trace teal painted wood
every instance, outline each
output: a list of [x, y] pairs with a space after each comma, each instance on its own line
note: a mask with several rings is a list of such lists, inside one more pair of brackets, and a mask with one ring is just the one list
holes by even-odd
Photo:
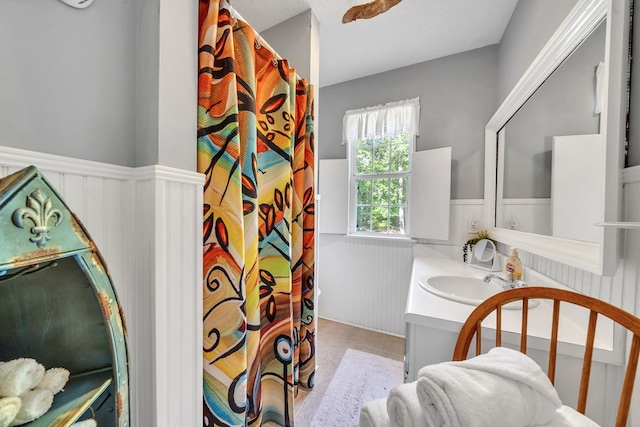
[[[129, 390], [128, 371], [128, 364], [127, 334], [123, 311], [110, 278], [105, 269], [105, 265], [97, 252], [89, 252], [82, 255], [80, 265], [92, 280], [93, 287], [96, 293], [106, 324], [112, 347], [115, 351], [113, 355], [113, 365], [114, 383], [116, 390], [116, 409], [118, 416], [118, 426], [123, 427], [128, 427]], [[127, 416], [123, 416], [125, 412]]]
[[65, 387], [64, 392], [56, 396], [56, 405], [41, 417], [28, 424], [31, 427], [47, 427], [59, 425], [71, 424], [77, 420], [80, 415], [87, 411], [91, 405], [107, 388], [112, 383], [112, 378], [109, 372], [100, 372], [82, 377], [77, 377], [70, 380]]
[[28, 425], [67, 426], [77, 420], [93, 416], [103, 425], [129, 427], [130, 423], [127, 335], [123, 312], [106, 265], [89, 234], [55, 190], [35, 167], [29, 167], [0, 180], [0, 325], [0, 361], [23, 357], [32, 357], [47, 367], [66, 367], [71, 373], [68, 389], [56, 395], [52, 409], [40, 419]]
[[0, 181], [8, 181], [4, 184], [0, 184], [0, 240], [0, 268], [24, 265], [57, 257], [63, 254], [93, 249], [94, 245], [69, 209], [54, 189], [35, 167], [29, 167]]

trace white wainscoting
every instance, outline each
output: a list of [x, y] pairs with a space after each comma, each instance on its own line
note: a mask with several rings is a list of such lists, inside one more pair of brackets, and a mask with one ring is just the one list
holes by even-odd
[[[611, 277], [604, 277], [565, 265], [546, 258], [525, 253], [521, 253], [521, 258], [526, 268], [531, 268], [543, 274], [569, 286], [578, 291], [609, 302], [640, 317], [640, 230], [635, 230], [620, 231], [620, 242], [622, 256], [615, 275]], [[640, 222], [640, 167], [623, 169], [623, 197], [624, 201], [623, 220], [633, 222]], [[620, 373], [612, 367], [607, 374], [608, 382], [602, 386], [607, 388], [605, 408], [608, 418], [612, 419], [620, 389], [608, 388], [610, 382], [614, 382], [615, 377]], [[636, 389], [634, 393], [629, 425], [633, 426], [640, 425], [640, 372], [636, 380]]]
[[[472, 223], [482, 219], [483, 200], [455, 200], [451, 202], [450, 237], [448, 242], [427, 241], [412, 245], [392, 241], [384, 241], [347, 238], [341, 235], [319, 234], [319, 260], [318, 283], [322, 293], [319, 302], [319, 315], [330, 319], [404, 336], [403, 317], [411, 263], [414, 256], [434, 256], [461, 257], [461, 245], [467, 240]], [[603, 277], [540, 256], [519, 252], [526, 269], [535, 270], [578, 291], [605, 300], [640, 317], [640, 230], [621, 231], [622, 256], [616, 274], [612, 277]], [[624, 220], [640, 222], [640, 166], [623, 170]], [[619, 391], [612, 386], [618, 381], [620, 368], [608, 368], [603, 386], [607, 398], [603, 410], [609, 420], [614, 412]], [[640, 425], [640, 388], [634, 394], [630, 425]], [[476, 227], [481, 230], [485, 224], [477, 222]], [[636, 384], [640, 387], [640, 374]]]
[[412, 260], [412, 241], [389, 240], [368, 238], [355, 238], [332, 234], [321, 234], [318, 239], [318, 262], [319, 268], [318, 275], [321, 292], [318, 303], [318, 316], [370, 329], [377, 330], [404, 336], [404, 311], [408, 289]]
[[89, 231], [105, 259], [125, 314], [128, 330], [131, 402], [131, 426], [195, 426], [201, 424], [202, 410], [202, 194], [203, 176], [197, 173], [158, 166], [131, 168], [80, 160], [4, 147], [0, 147], [0, 176], [5, 176], [30, 165], [37, 166]]
[[497, 211], [497, 216], [500, 220], [498, 227], [546, 235], [552, 235], [552, 227], [551, 223], [552, 211], [552, 203], [551, 199], [522, 198], [524, 199], [501, 199]]
[[472, 229], [482, 230], [483, 200], [451, 200], [449, 237], [448, 241], [427, 240], [418, 242], [367, 238], [346, 237], [340, 234], [320, 234], [318, 238], [318, 263], [317, 280], [322, 293], [318, 302], [318, 313], [320, 317], [401, 336], [405, 334], [404, 315], [412, 264], [414, 256], [438, 256], [462, 259], [462, 246], [473, 234]]

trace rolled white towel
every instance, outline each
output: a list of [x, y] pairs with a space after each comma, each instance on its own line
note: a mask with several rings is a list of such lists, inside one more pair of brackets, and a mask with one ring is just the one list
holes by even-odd
[[420, 427], [424, 425], [425, 419], [422, 408], [418, 399], [416, 387], [417, 382], [410, 382], [393, 388], [388, 395], [386, 407], [390, 422], [390, 427]]
[[32, 421], [42, 416], [50, 409], [53, 402], [53, 394], [51, 391], [44, 389], [36, 389], [25, 392], [21, 397], [22, 401], [22, 405], [15, 419], [8, 426], [18, 426]]
[[43, 377], [36, 387], [38, 389], [47, 389], [51, 391], [54, 395], [61, 391], [67, 383], [70, 374], [68, 370], [64, 368], [51, 368], [46, 370]]
[[79, 421], [71, 425], [71, 427], [97, 427], [97, 424], [95, 420], [93, 419], [86, 419], [88, 420]]
[[598, 424], [589, 418], [570, 407], [564, 405], [556, 411], [556, 414], [551, 421], [545, 424], [536, 427], [600, 427]]
[[390, 427], [390, 421], [387, 412], [386, 398], [381, 398], [366, 403], [360, 410], [359, 427]]
[[21, 358], [5, 362], [0, 365], [0, 397], [20, 396], [27, 391], [35, 387], [43, 377], [45, 370], [43, 366], [33, 359], [29, 358]]
[[417, 383], [417, 394], [429, 426], [476, 427], [495, 425], [503, 425], [512, 427], [527, 426], [547, 423], [553, 418], [561, 403], [556, 391], [548, 378], [536, 363], [524, 354], [498, 346], [487, 353], [462, 362], [448, 362], [423, 367], [419, 372]]
[[0, 427], [7, 427], [14, 420], [20, 409], [21, 405], [21, 399], [16, 396], [0, 398]]

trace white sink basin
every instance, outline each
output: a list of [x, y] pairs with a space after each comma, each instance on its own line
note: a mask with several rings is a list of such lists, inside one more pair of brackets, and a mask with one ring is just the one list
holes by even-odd
[[[492, 281], [488, 282], [484, 282], [482, 278], [475, 278], [463, 276], [424, 276], [419, 279], [419, 283], [422, 288], [431, 293], [440, 297], [465, 304], [476, 306], [488, 298], [504, 290], [501, 286]], [[502, 306], [506, 309], [521, 309], [522, 305], [519, 301]], [[534, 308], [540, 303], [536, 299], [529, 301], [529, 308]]]

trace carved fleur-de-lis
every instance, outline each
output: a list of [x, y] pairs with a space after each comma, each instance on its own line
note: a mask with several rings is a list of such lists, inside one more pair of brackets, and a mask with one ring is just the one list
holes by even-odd
[[53, 218], [55, 227], [62, 221], [62, 213], [57, 209], [53, 208], [50, 197], [48, 197], [38, 189], [37, 189], [27, 197], [25, 208], [20, 208], [13, 212], [12, 220], [15, 226], [21, 228], [25, 227], [24, 223], [25, 219], [31, 220], [34, 225], [31, 229], [31, 233], [35, 236], [30, 238], [30, 241], [36, 243], [39, 248], [45, 247], [47, 241], [51, 239], [49, 223]]

